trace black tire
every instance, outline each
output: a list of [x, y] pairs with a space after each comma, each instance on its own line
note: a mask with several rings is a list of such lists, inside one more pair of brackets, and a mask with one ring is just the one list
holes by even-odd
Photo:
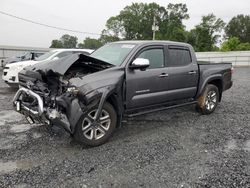
[[[98, 106], [93, 107], [86, 113], [81, 117], [76, 126], [75, 132], [74, 132], [73, 136], [75, 140], [85, 145], [92, 146], [98, 146], [103, 144], [108, 141], [108, 140], [112, 135], [116, 127], [117, 121], [117, 115], [115, 110], [113, 106], [110, 104], [106, 102], [107, 103], [104, 103], [101, 115], [101, 117], [95, 122], [92, 117], [93, 117], [96, 110], [97, 110]], [[101, 118], [107, 117], [105, 116], [109, 116], [110, 123], [107, 118], [107, 121], [105, 125], [104, 119], [102, 122]]]
[[198, 102], [196, 107], [197, 111], [205, 115], [211, 114], [216, 108], [219, 102], [219, 92], [218, 88], [214, 85], [212, 84], [208, 84], [205, 89], [201, 96], [198, 98]]

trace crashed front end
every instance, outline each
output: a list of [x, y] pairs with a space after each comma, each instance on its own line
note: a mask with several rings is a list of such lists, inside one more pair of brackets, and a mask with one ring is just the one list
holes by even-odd
[[77, 97], [74, 97], [74, 93], [67, 92], [59, 96], [39, 95], [35, 92], [27, 88], [21, 87], [17, 92], [14, 98], [13, 103], [16, 110], [25, 116], [28, 122], [32, 124], [36, 122], [39, 123], [43, 123], [62, 126], [63, 128], [72, 133], [76, 124], [79, 119], [84, 113], [85, 105], [81, 103]]
[[[19, 112], [25, 116], [29, 123], [35, 123], [35, 122], [61, 126], [70, 133], [73, 133], [75, 126], [81, 117], [89, 107], [95, 103], [95, 98], [100, 98], [103, 94], [102, 88], [93, 91], [83, 79], [87, 75], [109, 68], [111, 65], [106, 64], [97, 60], [84, 55], [73, 55], [73, 56], [45, 64], [37, 65], [27, 68], [19, 73], [19, 83], [20, 87], [13, 99], [13, 103], [15, 110]], [[92, 90], [92, 92], [88, 92]]]

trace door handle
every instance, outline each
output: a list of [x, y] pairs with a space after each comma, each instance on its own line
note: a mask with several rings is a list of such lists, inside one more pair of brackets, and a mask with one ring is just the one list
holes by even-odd
[[170, 76], [169, 75], [165, 73], [160, 74], [158, 77], [163, 78]]
[[191, 75], [193, 74], [196, 74], [196, 71], [191, 71], [187, 73]]

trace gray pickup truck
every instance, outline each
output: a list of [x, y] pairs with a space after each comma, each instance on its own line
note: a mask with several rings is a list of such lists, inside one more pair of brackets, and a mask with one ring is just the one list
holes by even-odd
[[26, 116], [27, 120], [31, 123], [40, 122], [52, 125], [57, 125], [62, 127], [66, 130], [78, 141], [86, 145], [95, 146], [105, 143], [111, 136], [117, 126], [119, 126], [124, 118], [158, 111], [181, 106], [195, 104], [197, 110], [203, 114], [209, 114], [213, 112], [218, 104], [221, 100], [223, 91], [229, 89], [232, 85], [232, 65], [228, 63], [213, 64], [208, 62], [198, 63], [193, 48], [189, 44], [166, 41], [123, 41], [108, 44], [100, 48], [89, 56], [82, 54], [76, 54], [57, 60], [44, 63], [40, 63], [33, 66], [27, 67], [19, 73], [19, 82], [20, 88], [15, 95], [13, 103], [16, 110]]

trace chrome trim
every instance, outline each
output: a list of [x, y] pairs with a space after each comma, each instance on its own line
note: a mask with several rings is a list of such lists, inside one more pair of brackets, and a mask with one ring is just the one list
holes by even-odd
[[198, 72], [194, 71], [191, 71], [187, 73], [191, 75], [193, 74], [196, 74]]
[[150, 91], [150, 89], [146, 89], [144, 90], [139, 90], [134, 93], [138, 94], [151, 92]]
[[38, 115], [40, 113], [38, 112], [33, 110], [22, 104], [21, 103], [21, 108], [26, 109], [24, 110], [28, 111], [34, 115]]
[[15, 95], [13, 101], [14, 105], [16, 105], [16, 102], [19, 98], [22, 93], [25, 93], [36, 98], [38, 102], [38, 112], [33, 110], [22, 104], [21, 103], [21, 107], [35, 115], [39, 114], [37, 115], [41, 116], [43, 114], [44, 110], [43, 100], [39, 95], [32, 91], [28, 89], [22, 87], [22, 88], [19, 89]]
[[132, 63], [133, 66], [149, 66], [150, 65], [150, 61], [148, 59], [140, 58], [136, 58]]
[[163, 73], [158, 76], [160, 78], [164, 78], [169, 76], [169, 74]]

